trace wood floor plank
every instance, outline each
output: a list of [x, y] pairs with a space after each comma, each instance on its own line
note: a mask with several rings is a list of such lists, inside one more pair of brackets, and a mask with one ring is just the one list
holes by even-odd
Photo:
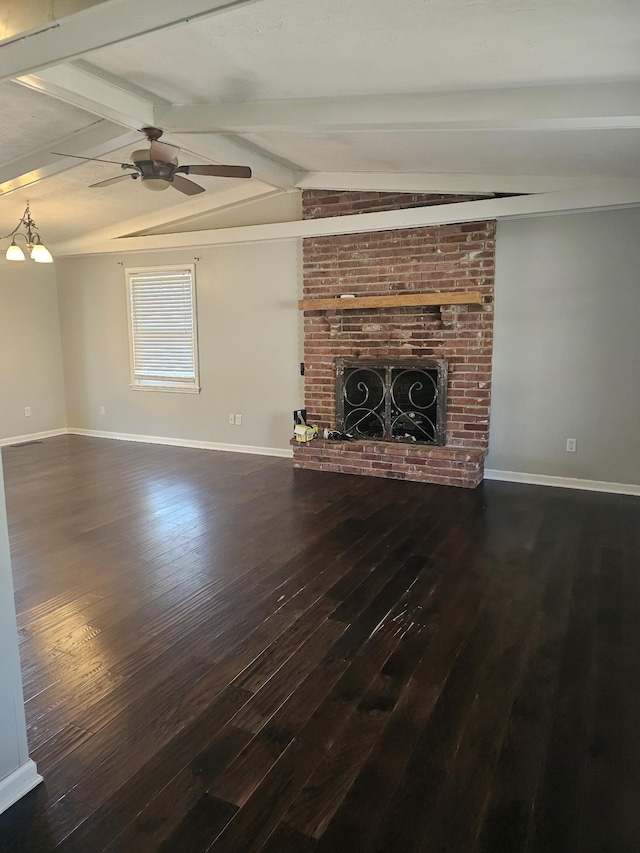
[[587, 533], [581, 541], [577, 561], [578, 566], [572, 588], [572, 598], [558, 688], [554, 699], [547, 759], [537, 798], [533, 848], [539, 850], [547, 850], [551, 853], [568, 849], [580, 833], [580, 817], [582, 808], [591, 706], [593, 699], [593, 657], [597, 611], [597, 596], [599, 564], [592, 546], [591, 538]]
[[278, 710], [325, 656], [345, 629], [344, 625], [330, 620], [325, 620], [307, 641], [298, 647], [277, 672], [261, 686], [233, 718], [232, 724], [256, 734], [276, 714]]
[[[156, 851], [162, 844], [173, 845], [187, 824], [200, 813], [196, 806], [206, 798], [213, 805], [214, 813], [227, 820], [211, 829], [212, 837], [216, 837], [237, 810], [231, 803], [220, 809], [221, 801], [209, 796], [206, 790], [247, 744], [250, 738], [249, 734], [227, 724], [218, 731], [202, 735], [199, 751], [187, 764], [175, 770], [194, 750], [187, 747], [170, 765], [174, 775], [166, 781], [166, 755], [159, 756], [159, 761], [146, 766], [138, 777], [119, 791], [117, 804], [110, 802], [104, 813], [111, 825], [105, 825], [104, 819], [92, 821], [90, 831], [77, 833], [78, 840], [88, 849], [99, 845], [100, 839], [116, 833], [116, 837], [108, 846], [109, 853], [124, 853], [133, 849], [140, 853]], [[132, 808], [131, 804], [140, 802], [139, 796], [131, 798], [139, 790], [149, 802], [140, 812]], [[158, 790], [157, 772], [162, 773], [161, 782], [167, 783]], [[202, 822], [195, 821], [201, 828]]]
[[[316, 848], [316, 839], [312, 838], [285, 824], [280, 824], [265, 844], [261, 849], [266, 853], [282, 853], [282, 851], [287, 851], [287, 853], [312, 853]], [[333, 848], [337, 850], [341, 848]]]
[[594, 652], [594, 695], [586, 761], [584, 802], [582, 811], [580, 845], [585, 852], [592, 853], [604, 849], [632, 850], [640, 834], [640, 774], [636, 771], [640, 765], [640, 739], [637, 722], [640, 717], [640, 661], [636, 652], [640, 627], [640, 581], [636, 563], [629, 550], [607, 547], [601, 551], [599, 602]]
[[[328, 853], [342, 845], [350, 849], [374, 849], [374, 839], [392, 796], [443, 689], [456, 660], [471, 636], [483, 604], [483, 596], [473, 584], [465, 582], [457, 586], [443, 586], [435, 591], [430, 618], [424, 620], [430, 630], [425, 639], [422, 659], [412, 674], [377, 742], [319, 842], [318, 850]], [[393, 655], [380, 670], [382, 674], [396, 669]], [[460, 565], [470, 564], [468, 549], [460, 553]]]
[[241, 674], [236, 680], [236, 685], [255, 694], [292, 656], [307, 640], [316, 637], [336, 637], [344, 630], [342, 626], [326, 624], [328, 615], [334, 610], [334, 603], [327, 599], [320, 599], [308, 609], [284, 632], [249, 666]]
[[[73, 761], [65, 767], [60, 766], [50, 774], [47, 783], [47, 793], [51, 792], [49, 800], [44, 802], [40, 822], [58, 844], [70, 838], [69, 845], [84, 833], [76, 834], [89, 815], [94, 814], [104, 802], [148, 763], [199, 715], [203, 693], [199, 701], [196, 697], [197, 689], [207, 685], [200, 683], [195, 690], [185, 690], [179, 703], [158, 706], [159, 713], [148, 710], [149, 725], [143, 726], [131, 721], [128, 733], [121, 741], [107, 733], [103, 738], [97, 735], [73, 753]], [[233, 687], [229, 687], [208, 704], [218, 719], [218, 728], [235, 713], [249, 695]], [[92, 772], [88, 772], [88, 766], [92, 766]]]
[[492, 789], [485, 808], [485, 818], [478, 846], [482, 853], [522, 853], [529, 850], [533, 819], [532, 803], [536, 802], [548, 744], [551, 710], [563, 655], [567, 623], [570, 613], [572, 573], [551, 572], [549, 567], [560, 564], [574, 564], [579, 534], [578, 526], [565, 517], [562, 521], [550, 513], [527, 561], [531, 572], [545, 577], [545, 587], [540, 604], [540, 621], [536, 644], [515, 696], [492, 782]]
[[[214, 788], [214, 794], [227, 796], [233, 803], [242, 798], [243, 806], [216, 842], [215, 850], [252, 849], [256, 849], [267, 840], [299, 792], [322, 760], [327, 751], [347, 726], [355, 710], [376, 677], [403, 638], [392, 620], [388, 620], [370, 635], [360, 649], [352, 653], [350, 663], [342, 660], [336, 652], [342, 640], [337, 642], [320, 665], [325, 667], [346, 666], [338, 680], [316, 707], [305, 699], [304, 686], [298, 695], [294, 694], [257, 736], [244, 759], [243, 774], [238, 774], [238, 780], [223, 778], [219, 787]], [[271, 754], [268, 761], [261, 765], [251, 761], [252, 752], [265, 742], [269, 744], [274, 741], [281, 747]], [[251, 788], [247, 787], [246, 774], [251, 774]]]
[[211, 838], [215, 838], [229, 822], [236, 811], [235, 807], [228, 803], [204, 794], [186, 815], [170, 837], [159, 846], [159, 853], [205, 853], [211, 842]]
[[374, 850], [404, 851], [419, 850], [425, 842], [425, 836], [436, 828], [438, 818], [437, 805], [441, 793], [459, 758], [459, 751], [471, 723], [478, 713], [479, 691], [487, 676], [500, 664], [502, 657], [514, 648], [514, 635], [507, 623], [495, 624], [494, 602], [488, 592], [476, 624], [460, 654], [456, 659], [433, 709], [417, 741], [416, 746], [390, 802], [383, 822], [374, 844]]
[[418, 665], [425, 651], [424, 628], [410, 622], [397, 625], [402, 639], [358, 704], [348, 724], [333, 743], [284, 816], [284, 822], [300, 830], [303, 834], [317, 839], [321, 837], [372, 749], [394, 708], [413, 671]]

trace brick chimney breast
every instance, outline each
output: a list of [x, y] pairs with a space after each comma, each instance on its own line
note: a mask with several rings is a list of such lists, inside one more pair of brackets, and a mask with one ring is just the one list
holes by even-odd
[[[334, 312], [306, 310], [304, 321], [304, 361], [314, 367], [305, 374], [305, 405], [310, 423], [334, 429], [336, 421], [336, 359], [415, 360], [430, 358], [447, 359], [448, 381], [446, 408], [446, 443], [445, 447], [418, 446], [371, 440], [332, 442], [319, 439], [305, 446], [294, 445], [294, 465], [301, 467], [473, 487], [481, 482], [488, 445], [493, 335], [493, 296], [495, 245], [495, 221], [485, 221], [386, 231], [305, 238], [303, 242], [303, 295], [305, 299], [336, 297], [346, 293], [364, 296], [474, 290], [482, 294], [483, 305], [458, 305], [370, 308]], [[304, 219], [399, 209], [471, 200], [465, 196], [303, 190], [303, 213]]]

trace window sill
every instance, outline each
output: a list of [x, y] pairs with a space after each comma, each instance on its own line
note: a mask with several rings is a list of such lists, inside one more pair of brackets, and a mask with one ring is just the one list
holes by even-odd
[[174, 386], [136, 385], [129, 384], [130, 389], [135, 391], [152, 392], [157, 392], [187, 394], [199, 394], [202, 388], [198, 387], [187, 387], [183, 388]]

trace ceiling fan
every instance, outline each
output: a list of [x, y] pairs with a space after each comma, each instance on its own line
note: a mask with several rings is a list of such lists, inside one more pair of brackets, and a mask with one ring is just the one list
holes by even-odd
[[139, 179], [147, 189], [156, 191], [163, 190], [170, 186], [187, 195], [193, 195], [206, 191], [200, 185], [184, 177], [185, 174], [237, 178], [250, 178], [252, 173], [250, 167], [229, 165], [179, 165], [177, 157], [180, 149], [170, 144], [158, 141], [164, 131], [154, 127], [145, 127], [141, 129], [149, 143], [149, 148], [135, 150], [131, 155], [131, 163], [120, 163], [99, 158], [80, 157], [76, 155], [59, 154], [62, 156], [73, 156], [79, 159], [113, 163], [120, 166], [122, 170], [131, 170], [128, 174], [120, 175], [89, 185], [93, 187], [103, 187], [131, 178], [135, 180]]

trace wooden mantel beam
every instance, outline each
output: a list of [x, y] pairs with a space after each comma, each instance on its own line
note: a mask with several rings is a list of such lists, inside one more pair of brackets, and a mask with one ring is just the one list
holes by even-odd
[[299, 310], [305, 311], [320, 310], [354, 310], [366, 308], [405, 307], [417, 306], [449, 304], [482, 304], [483, 300], [481, 292], [475, 291], [450, 291], [446, 292], [416, 293], [412, 294], [397, 294], [386, 296], [361, 296], [307, 299], [299, 300], [298, 304]]

